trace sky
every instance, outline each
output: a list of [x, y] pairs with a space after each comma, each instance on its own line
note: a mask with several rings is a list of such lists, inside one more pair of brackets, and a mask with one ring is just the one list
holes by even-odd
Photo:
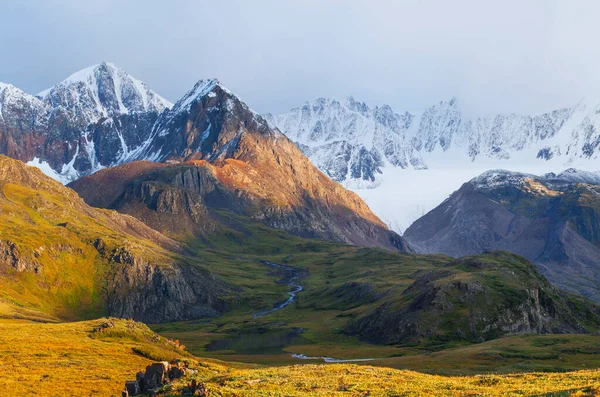
[[477, 114], [501, 112], [538, 113], [574, 104], [583, 99], [600, 102], [600, 53], [598, 49], [600, 2], [569, 0], [485, 1], [477, 0], [271, 0], [235, 1], [147, 0], [143, 1], [113, 0], [2, 0], [0, 19], [0, 80], [34, 94], [60, 81], [77, 70], [104, 61], [113, 62], [169, 100], [176, 101], [200, 79], [215, 77], [245, 100], [255, 111], [279, 113], [321, 96], [344, 98], [350, 95], [371, 105], [389, 104], [397, 111], [419, 111], [440, 101], [456, 97], [463, 110]]

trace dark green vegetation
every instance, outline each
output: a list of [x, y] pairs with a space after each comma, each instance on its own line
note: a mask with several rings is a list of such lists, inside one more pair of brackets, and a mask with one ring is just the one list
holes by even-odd
[[[308, 246], [295, 246], [296, 254], [281, 253], [268, 255], [269, 260], [303, 266], [309, 269], [311, 276], [303, 280], [306, 289], [299, 294], [297, 303], [263, 318], [253, 319], [251, 314], [257, 309], [252, 307], [233, 311], [218, 319], [152, 326], [161, 334], [184, 341], [191, 353], [228, 360], [276, 364], [305, 362], [291, 357], [292, 353], [345, 359], [382, 358], [366, 364], [408, 368], [443, 373], [509, 372], [528, 369], [561, 370], [583, 368], [600, 348], [600, 342], [596, 336], [559, 336], [561, 343], [545, 345], [540, 335], [506, 337], [483, 343], [475, 343], [513, 333], [587, 332], [598, 327], [595, 307], [584, 299], [572, 296], [564, 297], [541, 277], [530, 263], [512, 254], [496, 253], [455, 261], [443, 256], [420, 256], [348, 247], [335, 251], [318, 243]], [[408, 334], [401, 340], [403, 320], [408, 317], [414, 329], [425, 330], [426, 334]], [[441, 272], [446, 276], [432, 279], [438, 285], [432, 286], [418, 281]], [[435, 297], [426, 304], [422, 297], [429, 295]], [[422, 290], [415, 294], [415, 284]], [[392, 308], [383, 315], [382, 308]], [[459, 360], [465, 365], [455, 365]], [[304, 331], [298, 336], [298, 328]]]

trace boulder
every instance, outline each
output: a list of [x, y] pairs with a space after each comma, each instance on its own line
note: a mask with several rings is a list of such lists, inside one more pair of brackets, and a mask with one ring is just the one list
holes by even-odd
[[180, 378], [186, 375], [186, 369], [185, 364], [179, 361], [173, 361], [170, 366], [168, 374], [170, 380], [172, 380]]
[[144, 390], [148, 391], [159, 387], [170, 381], [168, 375], [169, 371], [169, 362], [157, 362], [159, 363], [154, 363], [148, 366], [144, 375]]
[[145, 386], [144, 381], [145, 373], [140, 371], [136, 375], [136, 380], [138, 384], [141, 391], [144, 392], [145, 390]]
[[126, 381], [125, 384], [125, 388], [128, 394], [128, 396], [135, 396], [140, 394], [141, 390], [137, 381]]
[[203, 383], [198, 383], [194, 378], [191, 383], [188, 386], [188, 390], [193, 396], [208, 397], [208, 391], [206, 387]]

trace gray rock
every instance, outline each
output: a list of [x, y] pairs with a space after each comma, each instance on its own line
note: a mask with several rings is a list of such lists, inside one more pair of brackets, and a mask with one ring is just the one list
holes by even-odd
[[149, 391], [157, 388], [162, 386], [169, 381], [168, 375], [169, 369], [169, 362], [159, 362], [151, 364], [147, 368], [144, 377], [144, 390]]
[[125, 386], [125, 388], [128, 394], [128, 396], [135, 396], [140, 394], [141, 390], [137, 381], [126, 381]]

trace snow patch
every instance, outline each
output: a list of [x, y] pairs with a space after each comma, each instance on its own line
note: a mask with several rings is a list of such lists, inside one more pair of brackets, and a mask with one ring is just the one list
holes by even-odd
[[35, 157], [34, 159], [26, 163], [27, 165], [32, 166], [38, 168], [46, 175], [66, 185], [69, 181], [62, 176], [53, 169], [47, 162]]

